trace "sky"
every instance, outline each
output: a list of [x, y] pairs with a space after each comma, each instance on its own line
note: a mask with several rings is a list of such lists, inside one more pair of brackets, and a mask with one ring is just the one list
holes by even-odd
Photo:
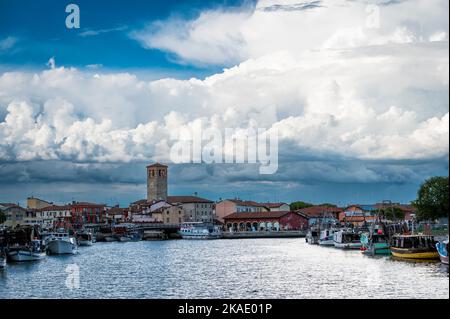
[[[78, 200], [125, 206], [146, 196], [146, 165], [156, 161], [169, 164], [169, 194], [174, 195], [197, 195], [214, 200], [237, 197], [254, 200], [290, 202], [300, 200], [316, 203], [331, 202], [343, 206], [353, 203], [365, 204], [388, 200], [407, 203], [415, 198], [418, 187], [427, 177], [448, 175], [449, 157], [449, 33], [448, 0], [336, 0], [174, 1], [122, 1], [90, 0], [54, 1], [0, 0], [0, 202], [24, 202], [29, 195], [60, 203]], [[258, 164], [174, 163], [170, 155], [175, 135], [182, 137], [199, 123], [206, 129], [237, 129], [237, 137], [261, 127], [278, 135], [278, 170], [272, 175], [260, 174]], [[65, 8], [70, 3], [77, 4], [80, 10], [80, 28], [67, 29]]]

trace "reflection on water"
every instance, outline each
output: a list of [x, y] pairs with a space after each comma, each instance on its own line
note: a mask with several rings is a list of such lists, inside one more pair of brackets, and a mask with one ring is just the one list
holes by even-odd
[[[5, 270], [0, 271], [0, 298], [449, 298], [449, 282], [448, 267], [438, 262], [424, 262], [397, 260], [391, 257], [368, 257], [357, 251], [344, 251], [332, 248], [307, 245], [304, 239], [245, 239], [239, 240], [189, 241], [183, 240], [169, 241], [114, 243], [97, 243], [91, 247], [80, 247], [78, 256], [49, 256], [44, 260], [34, 263], [9, 264]], [[74, 264], [80, 268], [80, 288], [66, 288], [67, 266]]]

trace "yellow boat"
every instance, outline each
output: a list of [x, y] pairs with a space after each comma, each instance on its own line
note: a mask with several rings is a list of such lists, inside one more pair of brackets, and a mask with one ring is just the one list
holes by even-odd
[[391, 252], [394, 257], [402, 258], [406, 259], [429, 260], [439, 259], [439, 254], [435, 246], [435, 241], [433, 236], [427, 235], [397, 235], [392, 238]]

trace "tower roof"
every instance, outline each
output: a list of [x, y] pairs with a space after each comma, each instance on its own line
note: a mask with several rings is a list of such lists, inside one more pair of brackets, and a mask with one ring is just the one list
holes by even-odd
[[147, 168], [150, 167], [162, 167], [167, 168], [168, 166], [163, 164], [157, 163], [153, 163], [155, 164], [148, 165]]

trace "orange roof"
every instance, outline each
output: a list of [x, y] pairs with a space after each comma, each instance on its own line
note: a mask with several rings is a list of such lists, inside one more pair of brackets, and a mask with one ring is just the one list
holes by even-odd
[[280, 218], [290, 213], [294, 213], [296, 212], [286, 211], [268, 211], [264, 212], [240, 212], [238, 213], [236, 212], [224, 217], [225, 221], [227, 219], [250, 219], [271, 218]]
[[327, 214], [328, 213], [338, 213], [343, 211], [343, 208], [324, 206], [312, 206], [310, 207], [304, 208], [297, 210], [297, 212], [301, 212], [309, 217], [320, 217]]

